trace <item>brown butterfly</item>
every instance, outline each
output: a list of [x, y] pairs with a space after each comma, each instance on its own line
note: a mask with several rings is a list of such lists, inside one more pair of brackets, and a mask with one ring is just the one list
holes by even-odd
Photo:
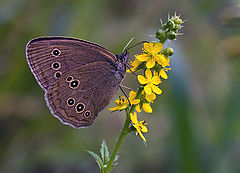
[[75, 38], [61, 37], [41, 37], [29, 41], [26, 47], [26, 55], [27, 61], [31, 70], [40, 86], [44, 89], [46, 102], [52, 114], [56, 117], [63, 123], [71, 126], [77, 128], [89, 126], [93, 123], [99, 112], [107, 106], [115, 94], [119, 86], [123, 80], [126, 72], [126, 64], [128, 60], [128, 52], [126, 51], [119, 55], [115, 55], [106, 49], [97, 44]]

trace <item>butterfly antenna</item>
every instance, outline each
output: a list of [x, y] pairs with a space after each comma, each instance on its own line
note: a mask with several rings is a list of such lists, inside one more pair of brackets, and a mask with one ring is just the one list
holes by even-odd
[[127, 44], [123, 49], [122, 52], [123, 53], [127, 47], [128, 47], [131, 42], [135, 40], [134, 36]]
[[142, 41], [132, 46], [127, 49], [126, 50], [126, 51], [140, 44], [145, 43], [150, 41]]

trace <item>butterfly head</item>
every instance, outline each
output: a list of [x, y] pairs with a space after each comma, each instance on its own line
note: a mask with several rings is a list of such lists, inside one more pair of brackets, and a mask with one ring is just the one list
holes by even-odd
[[119, 55], [118, 55], [117, 59], [120, 61], [127, 63], [129, 58], [129, 52], [128, 51], [124, 51], [124, 52]]

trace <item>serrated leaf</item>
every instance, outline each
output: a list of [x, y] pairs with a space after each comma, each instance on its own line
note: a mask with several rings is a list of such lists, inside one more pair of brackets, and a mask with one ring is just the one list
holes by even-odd
[[101, 146], [100, 152], [102, 157], [103, 163], [105, 165], [109, 162], [110, 158], [109, 157], [109, 153], [108, 148], [106, 144], [105, 140], [103, 140]]
[[96, 154], [94, 152], [90, 151], [87, 150], [88, 153], [92, 155], [98, 164], [99, 167], [101, 172], [103, 172], [103, 162], [101, 158]]

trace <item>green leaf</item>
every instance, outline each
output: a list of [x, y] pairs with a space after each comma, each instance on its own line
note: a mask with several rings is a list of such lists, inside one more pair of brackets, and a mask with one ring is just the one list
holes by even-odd
[[106, 166], [109, 161], [110, 160], [109, 155], [108, 147], [107, 146], [105, 140], [103, 140], [101, 146], [100, 152], [102, 157], [103, 162], [104, 166], [105, 164]]
[[101, 172], [103, 172], [103, 166], [104, 168], [103, 163], [103, 162], [101, 158], [96, 154], [94, 152], [90, 151], [87, 150], [88, 153], [92, 155], [98, 164], [99, 167]]

